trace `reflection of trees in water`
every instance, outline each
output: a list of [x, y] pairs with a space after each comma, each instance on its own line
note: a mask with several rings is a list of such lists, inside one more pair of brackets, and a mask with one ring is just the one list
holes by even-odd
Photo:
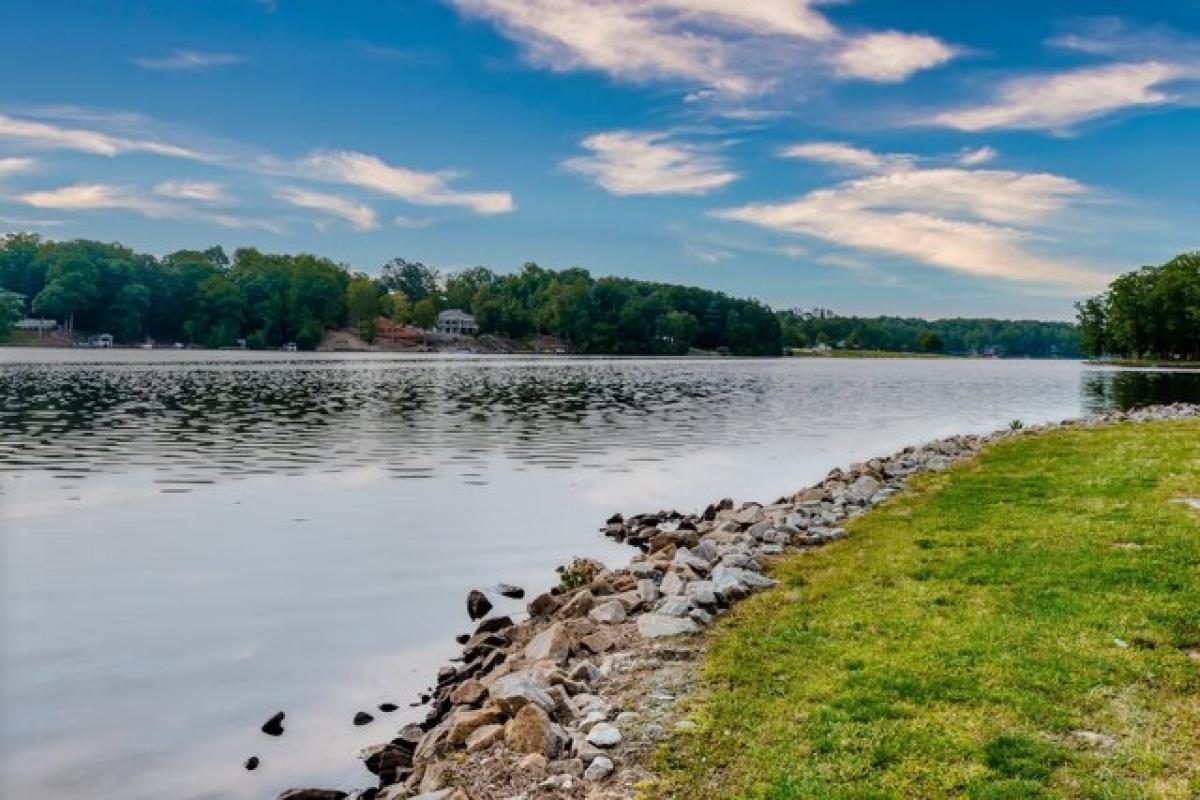
[[13, 466], [74, 467], [136, 463], [166, 466], [177, 461], [188, 469], [225, 474], [276, 469], [291, 472], [314, 466], [336, 469], [375, 463], [399, 473], [427, 471], [436, 463], [480, 461], [493, 452], [530, 463], [569, 465], [584, 457], [618, 448], [678, 450], [702, 427], [715, 438], [751, 406], [764, 402], [763, 379], [747, 371], [717, 375], [697, 365], [621, 366], [581, 365], [546, 367], [437, 364], [399, 369], [296, 367], [283, 369], [22, 367], [0, 372], [0, 390], [8, 400], [0, 410], [0, 456]]
[[1200, 372], [1168, 370], [1154, 371], [1128, 370], [1097, 370], [1083, 373], [1081, 391], [1085, 408], [1090, 414], [1115, 409], [1123, 410], [1146, 405], [1180, 402], [1200, 402]]

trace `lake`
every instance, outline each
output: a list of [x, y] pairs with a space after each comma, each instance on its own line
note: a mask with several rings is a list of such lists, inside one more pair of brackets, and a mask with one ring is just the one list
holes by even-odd
[[[463, 598], [469, 589], [510, 581], [536, 592], [552, 583], [554, 566], [582, 554], [622, 563], [631, 554], [597, 532], [607, 515], [665, 508], [693, 510], [723, 496], [767, 501], [818, 479], [830, 468], [952, 433], [989, 431], [1019, 419], [1030, 424], [1151, 401], [1200, 400], [1200, 373], [1122, 370], [1065, 362], [954, 360], [671, 360], [39, 350], [0, 349], [0, 709], [0, 794], [6, 797], [87, 796], [90, 800], [160, 798], [266, 798], [290, 784], [365, 785], [370, 777], [352, 756], [360, 746], [383, 740], [420, 710], [407, 706], [456, 648], [452, 635], [469, 629]], [[269, 739], [258, 728], [276, 710], [287, 711], [286, 734]], [[375, 723], [356, 729], [350, 720], [358, 709], [375, 713]], [[402, 706], [394, 715], [375, 711], [386, 700]], [[252, 774], [241, 763], [252, 754], [263, 760]], [[521, 603], [496, 601], [499, 611], [517, 611]]]

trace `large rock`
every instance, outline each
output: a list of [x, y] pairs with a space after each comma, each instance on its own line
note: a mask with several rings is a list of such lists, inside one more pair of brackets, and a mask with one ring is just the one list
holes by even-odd
[[609, 600], [595, 607], [589, 612], [588, 617], [595, 622], [600, 623], [616, 623], [623, 622], [627, 617], [625, 605], [619, 600]]
[[571, 640], [562, 622], [556, 622], [539, 633], [528, 643], [524, 651], [526, 659], [532, 662], [548, 660], [558, 663], [565, 663], [570, 653]]
[[664, 576], [659, 587], [663, 595], [671, 596], [674, 595], [682, 595], [686, 589], [686, 582], [677, 573], [671, 572]]
[[506, 746], [512, 751], [519, 754], [534, 753], [543, 755], [549, 759], [556, 756], [561, 744], [548, 713], [535, 705], [530, 704], [523, 707], [507, 726], [505, 737]]
[[605, 756], [597, 756], [591, 763], [583, 774], [584, 779], [593, 782], [599, 782], [604, 780], [614, 771], [614, 764], [612, 760]]
[[733, 516], [734, 521], [740, 525], [747, 526], [757, 523], [763, 520], [765, 516], [761, 506], [754, 504], [747, 504]]
[[672, 560], [672, 563], [689, 568], [698, 574], [702, 575], [707, 574], [711, 568], [711, 562], [684, 547], [677, 550]]
[[359, 756], [363, 761], [368, 771], [379, 776], [382, 772], [411, 767], [412, 763], [412, 750], [401, 747], [391, 743], [385, 743], [367, 747], [360, 751]]
[[543, 617], [547, 617], [558, 611], [562, 604], [562, 600], [548, 592], [539, 595], [532, 600], [528, 605], [528, 611], [531, 617], [536, 618]]
[[505, 717], [504, 712], [497, 706], [491, 706], [478, 710], [458, 710], [452, 716], [447, 738], [448, 743], [452, 745], [463, 745], [472, 733], [482, 727], [502, 723]]
[[700, 628], [694, 621], [687, 617], [676, 617], [653, 613], [648, 613], [640, 616], [637, 621], [639, 634], [645, 638], [658, 638], [698, 632]]
[[468, 737], [465, 744], [467, 752], [472, 753], [487, 749], [503, 739], [505, 734], [505, 726], [500, 724], [491, 724], [477, 729]]
[[863, 505], [870, 500], [881, 488], [881, 484], [874, 477], [864, 474], [857, 479], [848, 487], [847, 494], [848, 499]]
[[585, 589], [577, 592], [568, 599], [558, 612], [561, 617], [568, 618], [585, 616], [594, 606], [594, 595], [590, 590]]
[[461, 705], [474, 706], [480, 703], [487, 695], [487, 689], [479, 680], [472, 678], [465, 681], [454, 689], [448, 697], [453, 705]]
[[618, 745], [622, 740], [622, 736], [619, 729], [616, 726], [606, 722], [602, 722], [593, 726], [587, 734], [587, 742], [597, 747], [608, 748]]
[[520, 671], [503, 676], [495, 681], [490, 688], [489, 695], [507, 714], [514, 715], [527, 704], [534, 704], [548, 712], [554, 709], [554, 702], [547, 692], [545, 683], [529, 671]]
[[658, 604], [655, 610], [658, 615], [663, 615], [673, 617], [680, 617], [687, 616], [694, 606], [692, 599], [686, 596], [672, 596], [663, 598]]
[[338, 790], [307, 788], [292, 788], [284, 791], [278, 795], [278, 800], [344, 800], [349, 796], [346, 792]]
[[472, 589], [469, 593], [467, 599], [467, 608], [469, 616], [473, 620], [483, 619], [492, 609], [492, 604], [485, 595], [481, 591]]
[[711, 607], [717, 605], [717, 599], [712, 581], [692, 581], [687, 585], [686, 592], [686, 596], [692, 600], [695, 605], [700, 606]]

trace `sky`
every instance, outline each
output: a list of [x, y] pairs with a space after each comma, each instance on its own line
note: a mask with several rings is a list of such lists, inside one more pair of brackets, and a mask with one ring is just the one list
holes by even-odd
[[0, 57], [0, 232], [33, 231], [52, 239], [94, 238], [157, 254], [215, 244], [324, 255], [371, 274], [395, 256], [451, 271], [479, 264], [507, 273], [526, 263], [714, 288], [781, 307], [823, 307], [855, 314], [1071, 318], [1073, 301], [1100, 290], [1116, 274], [1200, 247], [1200, 7], [1198, 0], [964, 2], [773, 0], [236, 0], [112, 2], [6, 0]]

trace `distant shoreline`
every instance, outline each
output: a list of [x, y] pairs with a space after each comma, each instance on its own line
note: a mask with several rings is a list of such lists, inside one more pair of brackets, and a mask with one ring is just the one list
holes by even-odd
[[1088, 365], [1101, 366], [1112, 366], [1136, 368], [1171, 369], [1200, 369], [1200, 361], [1145, 360], [1137, 359], [1093, 360], [1085, 361]]

